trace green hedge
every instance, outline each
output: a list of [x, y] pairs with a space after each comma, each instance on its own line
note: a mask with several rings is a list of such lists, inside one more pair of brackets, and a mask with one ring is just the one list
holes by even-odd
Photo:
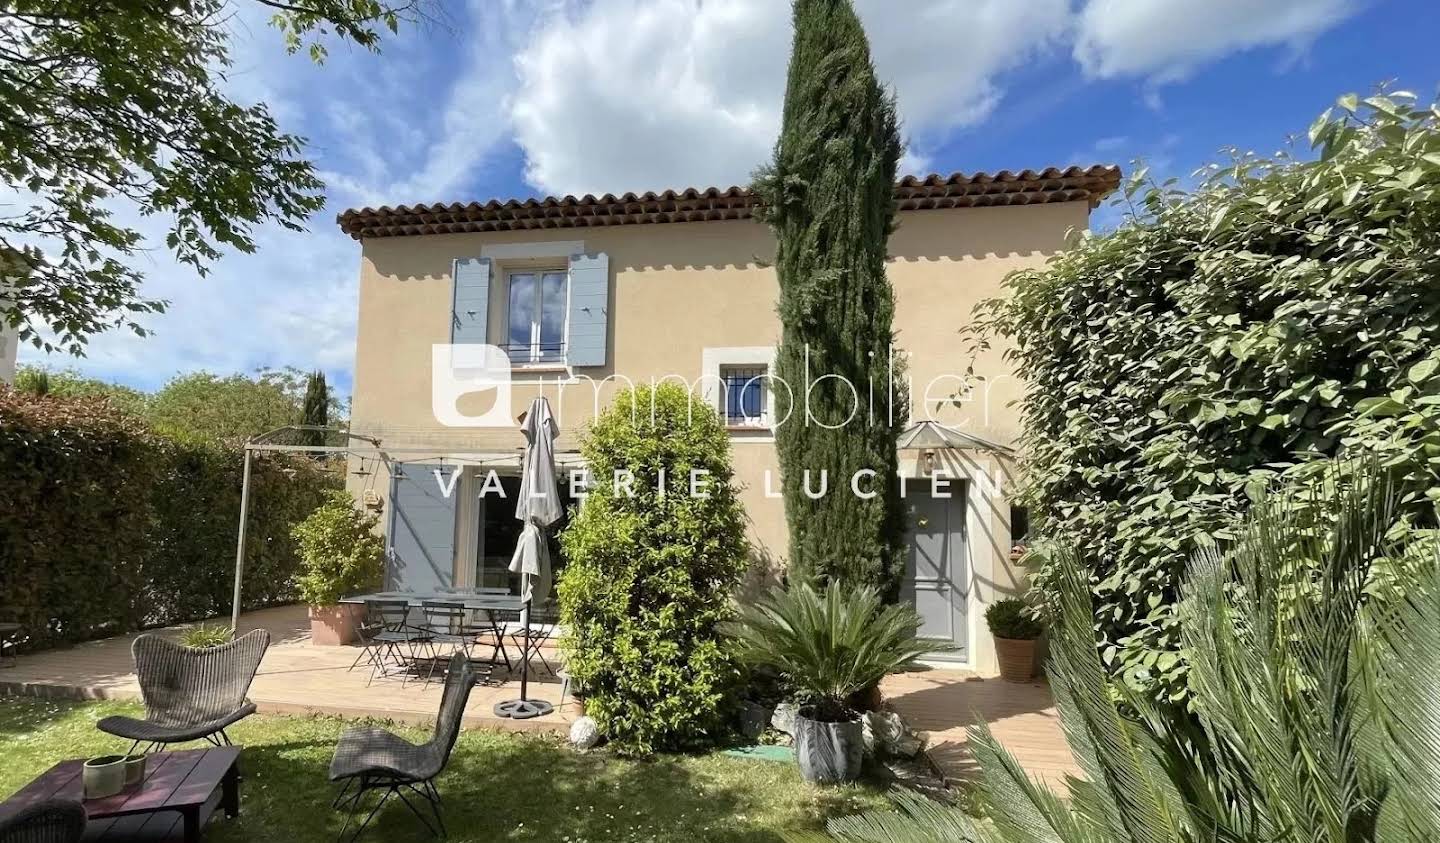
[[[1436, 112], [1414, 108], [1407, 97], [1342, 98], [1338, 116], [1328, 113], [1313, 126], [1314, 160], [1241, 158], [1211, 171], [1194, 192], [1139, 184], [1126, 198], [1139, 215], [1112, 234], [1084, 238], [1045, 269], [1017, 273], [1007, 281], [1007, 296], [982, 310], [981, 328], [1011, 337], [1017, 373], [1029, 384], [1023, 410], [1028, 502], [1042, 538], [1075, 547], [1090, 564], [1105, 658], [1130, 682], [1180, 699], [1185, 693], [1185, 658], [1179, 650], [1174, 609], [1178, 576], [1197, 546], [1234, 538], [1229, 526], [1265, 485], [1317, 476], [1331, 456], [1375, 450], [1402, 478], [1408, 524], [1431, 527], [1440, 483], [1440, 143]], [[1036, 582], [1043, 594], [1053, 590], [1056, 571], [1040, 555]]]
[[[69, 642], [229, 613], [231, 595], [242, 461], [238, 448], [177, 443], [154, 435], [142, 423], [99, 398], [32, 397], [0, 387], [0, 603], [1, 613], [25, 624], [31, 648]], [[293, 579], [298, 563], [290, 528], [320, 503], [324, 490], [339, 484], [309, 460], [259, 459], [253, 472], [244, 607], [250, 609], [294, 601]]]

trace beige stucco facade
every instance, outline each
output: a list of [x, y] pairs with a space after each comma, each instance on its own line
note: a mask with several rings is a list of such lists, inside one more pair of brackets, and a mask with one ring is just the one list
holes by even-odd
[[[561, 426], [560, 451], [573, 451], [582, 428], [618, 387], [663, 378], [682, 379], [704, 394], [706, 367], [760, 360], [779, 340], [772, 237], [762, 224], [737, 220], [368, 238], [362, 241], [352, 430], [377, 437], [398, 460], [409, 447], [456, 462], [497, 463], [497, 455], [515, 454], [523, 440], [516, 428], [447, 428], [436, 422], [432, 406], [432, 345], [451, 341], [452, 267], [458, 258], [489, 257], [497, 279], [516, 269], [564, 269], [566, 254], [603, 252], [609, 259], [608, 342], [604, 367], [515, 371], [511, 408], [517, 415], [537, 393], [549, 399]], [[959, 378], [971, 363], [962, 331], [976, 302], [1000, 293], [1002, 279], [1012, 270], [1041, 264], [1065, 245], [1067, 233], [1087, 226], [1089, 203], [1082, 200], [1043, 204], [905, 211], [890, 242], [889, 276], [895, 288], [897, 345], [908, 357], [914, 420], [927, 418], [1007, 444], [1016, 438], [1021, 389], [996, 346], [975, 361], [977, 380], [968, 393]], [[967, 482], [954, 485], [967, 497], [969, 666], [986, 673], [993, 669], [995, 657], [981, 615], [995, 594], [1019, 588], [1020, 576], [1010, 564], [1009, 459], [984, 451], [947, 451], [928, 462]], [[786, 533], [774, 444], [767, 429], [734, 432], [733, 460], [758, 565], [784, 565]], [[382, 505], [388, 484], [383, 463], [350, 484]], [[491, 284], [490, 325], [496, 336], [504, 332], [504, 283]], [[927, 485], [920, 453], [903, 452], [904, 473]], [[468, 414], [483, 412], [488, 397], [470, 396], [458, 404]]]

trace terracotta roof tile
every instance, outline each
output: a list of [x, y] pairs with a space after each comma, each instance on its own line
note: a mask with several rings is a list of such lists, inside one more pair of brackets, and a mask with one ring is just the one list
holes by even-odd
[[[341, 229], [355, 239], [453, 233], [742, 219], [751, 218], [759, 197], [747, 188], [733, 186], [656, 192], [554, 197], [535, 199], [460, 203], [387, 206], [346, 210], [336, 217]], [[1087, 168], [1077, 167], [967, 174], [906, 176], [895, 186], [895, 196], [901, 211], [1074, 201], [1087, 201], [1092, 208], [1119, 185], [1121, 174], [1119, 167], [1098, 165]]]

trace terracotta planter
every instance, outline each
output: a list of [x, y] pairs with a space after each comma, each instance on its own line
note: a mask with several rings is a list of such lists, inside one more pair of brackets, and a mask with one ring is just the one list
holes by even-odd
[[1027, 682], [1033, 679], [1036, 673], [1037, 641], [1032, 639], [1007, 639], [998, 637], [994, 639], [1000, 675], [1004, 680], [1014, 682]]
[[364, 614], [364, 606], [357, 604], [339, 604], [334, 606], [318, 607], [310, 607], [309, 612], [311, 631], [311, 644], [318, 646], [343, 646], [354, 642], [357, 638], [357, 628]]

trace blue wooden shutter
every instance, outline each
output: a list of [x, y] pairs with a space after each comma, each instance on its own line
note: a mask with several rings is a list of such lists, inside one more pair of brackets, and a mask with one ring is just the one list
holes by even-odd
[[[461, 468], [422, 463], [396, 463], [393, 467], [388, 538], [388, 560], [385, 582], [386, 590], [413, 591], [432, 591], [453, 586], [457, 503], [461, 494], [460, 479], [452, 476]], [[444, 493], [455, 482], [449, 497]]]
[[570, 282], [567, 347], [567, 362], [573, 366], [603, 366], [606, 362], [609, 275], [608, 257], [604, 252], [591, 255], [573, 255], [570, 260]]
[[451, 343], [487, 343], [488, 306], [491, 265], [490, 258], [456, 259], [453, 268], [453, 303]]

